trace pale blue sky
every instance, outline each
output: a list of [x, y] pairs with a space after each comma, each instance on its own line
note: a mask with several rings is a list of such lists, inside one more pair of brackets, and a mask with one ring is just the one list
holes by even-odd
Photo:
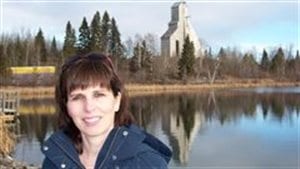
[[[299, 0], [285, 0], [261, 1], [257, 0], [247, 1], [229, 0], [205, 1], [187, 0], [188, 10], [191, 22], [200, 38], [213, 48], [226, 47], [236, 47], [245, 51], [255, 49], [260, 53], [263, 47], [269, 49], [273, 47], [281, 46], [288, 49], [291, 44], [294, 49], [300, 49], [299, 38]], [[69, 19], [77, 32], [84, 15], [90, 22], [97, 9], [101, 16], [106, 9], [110, 15], [115, 17], [121, 33], [122, 40], [126, 40], [129, 36], [134, 39], [135, 34], [145, 35], [147, 33], [155, 34], [159, 38], [167, 29], [171, 14], [170, 13], [172, 4], [177, 1], [166, 0], [164, 1], [128, 1], [119, 1], [113, 0], [109, 1], [93, 0], [86, 1], [72, 0], [34, 1], [32, 0], [0, 0], [1, 26], [0, 31], [5, 33], [18, 32], [29, 29], [34, 35], [40, 26], [44, 32], [45, 37], [50, 39], [54, 36], [58, 39], [63, 39], [66, 24]]]

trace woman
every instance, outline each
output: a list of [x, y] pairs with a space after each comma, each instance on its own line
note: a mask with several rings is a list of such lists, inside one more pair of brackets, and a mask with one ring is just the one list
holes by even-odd
[[43, 168], [81, 168], [90, 169], [95, 168], [99, 169], [124, 168], [130, 169], [139, 168], [166, 168], [171, 156], [171, 151], [161, 142], [153, 136], [142, 130], [133, 124], [133, 117], [127, 110], [127, 102], [123, 85], [116, 73], [110, 58], [101, 54], [92, 53], [85, 55], [79, 55], [69, 58], [62, 67], [58, 82], [56, 86], [55, 95], [59, 110], [59, 126], [60, 130], [55, 132], [51, 136], [42, 146], [42, 152], [46, 155], [43, 164]]

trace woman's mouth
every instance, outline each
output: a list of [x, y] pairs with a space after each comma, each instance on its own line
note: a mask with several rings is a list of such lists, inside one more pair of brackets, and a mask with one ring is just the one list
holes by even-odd
[[97, 116], [93, 117], [87, 117], [83, 118], [83, 120], [87, 126], [92, 126], [97, 124], [101, 119], [101, 117], [100, 116]]

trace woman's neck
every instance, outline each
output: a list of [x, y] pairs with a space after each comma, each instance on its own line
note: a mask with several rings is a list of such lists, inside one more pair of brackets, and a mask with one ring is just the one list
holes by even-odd
[[100, 135], [94, 136], [87, 136], [83, 134], [82, 133], [82, 138], [83, 152], [84, 153], [80, 154], [80, 159], [86, 169], [94, 168], [96, 161], [96, 159], [103, 146], [105, 141], [107, 138], [109, 134], [112, 129], [111, 129], [106, 132]]

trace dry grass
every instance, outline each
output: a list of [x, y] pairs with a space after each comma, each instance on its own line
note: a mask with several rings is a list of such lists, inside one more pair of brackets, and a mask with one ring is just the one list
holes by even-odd
[[20, 105], [19, 109], [19, 113], [22, 114], [55, 114], [56, 110], [55, 111], [55, 106], [53, 105], [47, 105], [31, 106], [26, 106]]
[[0, 87], [0, 92], [1, 90], [10, 91], [16, 91], [20, 93], [20, 94], [21, 99], [25, 99], [42, 98], [53, 98], [54, 94], [54, 87], [50, 86], [50, 87], [41, 86], [27, 87], [21, 87], [9, 86], [7, 87]]
[[210, 90], [218, 89], [235, 88], [244, 88], [265, 87], [281, 87], [300, 86], [300, 82], [277, 82], [272, 80], [266, 79], [262, 80], [251, 80], [233, 81], [235, 82], [230, 81], [226, 81], [218, 82], [214, 84], [189, 84], [183, 85], [183, 84], [161, 85], [154, 85], [156, 84], [151, 85], [131, 84], [126, 85], [126, 89], [128, 90], [130, 96], [143, 95], [155, 94], [162, 93], [168, 93], [189, 92], [204, 92]]
[[[126, 88], [130, 96], [139, 95], [143, 95], [159, 93], [190, 92], [200, 91], [204, 91], [212, 89], [237, 88], [242, 88], [265, 87], [279, 87], [296, 86], [300, 86], [300, 82], [287, 82], [289, 81], [281, 82], [275, 81], [271, 79], [248, 79], [244, 80], [234, 79], [227, 80], [219, 81], [213, 84], [202, 83], [204, 84], [168, 84], [164, 85], [156, 84], [126, 84]], [[3, 88], [2, 86], [2, 90], [9, 90], [20, 91], [21, 99], [42, 98], [54, 98], [54, 87], [7, 87]]]
[[4, 156], [5, 156], [12, 152], [13, 148], [14, 150], [15, 142], [14, 137], [12, 133], [8, 131], [7, 125], [5, 121], [6, 121], [6, 117], [3, 116], [5, 115], [0, 115], [0, 154]]

